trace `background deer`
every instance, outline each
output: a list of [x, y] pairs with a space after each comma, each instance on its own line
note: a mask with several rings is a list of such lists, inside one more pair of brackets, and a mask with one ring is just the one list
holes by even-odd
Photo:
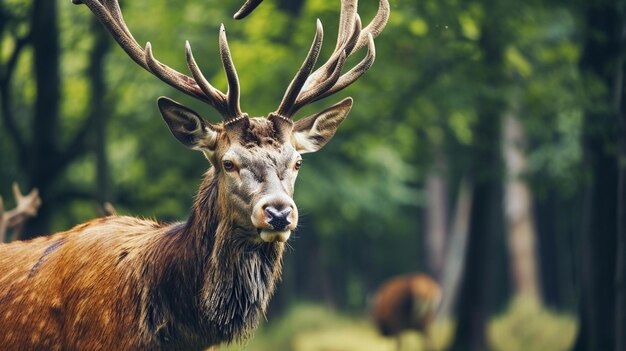
[[[136, 63], [166, 83], [212, 106], [224, 118], [220, 124], [208, 123], [193, 111], [165, 97], [158, 98], [159, 109], [174, 137], [187, 147], [202, 152], [211, 164], [199, 189], [187, 222], [168, 224], [128, 217], [109, 216], [79, 225], [68, 231], [26, 242], [17, 242], [0, 247], [0, 343], [4, 349], [89, 350], [199, 350], [249, 335], [264, 313], [281, 273], [281, 260], [285, 244], [298, 222], [298, 211], [293, 199], [294, 184], [301, 165], [301, 154], [318, 150], [328, 142], [351, 109], [352, 100], [348, 98], [321, 112], [294, 122], [293, 117], [303, 106], [339, 91], [358, 79], [374, 62], [374, 39], [385, 26], [389, 13], [388, 1], [381, 0], [378, 11], [371, 23], [363, 29], [357, 11], [357, 1], [342, 1], [337, 46], [327, 62], [313, 72], [322, 44], [323, 30], [319, 20], [314, 41], [302, 66], [289, 86], [277, 110], [264, 118], [250, 118], [239, 107], [239, 84], [223, 26], [218, 34], [221, 57], [228, 80], [228, 92], [224, 93], [213, 87], [199, 71], [188, 42], [186, 52], [191, 78], [155, 60], [149, 43], [143, 48], [136, 42], [125, 24], [117, 0], [74, 0], [86, 4], [111, 33], [118, 43]], [[346, 58], [364, 46], [368, 53], [360, 63], [343, 74]], [[249, 1], [238, 13], [239, 18], [248, 13], [261, 1]]]
[[424, 345], [427, 349], [431, 347], [429, 340], [429, 329], [437, 311], [442, 296], [440, 286], [433, 279], [423, 274], [412, 275], [396, 277], [384, 283], [379, 289], [375, 297], [372, 311], [374, 320], [381, 334], [387, 336], [397, 336], [398, 351], [401, 349], [400, 334], [407, 330], [415, 330], [422, 333], [425, 341]]

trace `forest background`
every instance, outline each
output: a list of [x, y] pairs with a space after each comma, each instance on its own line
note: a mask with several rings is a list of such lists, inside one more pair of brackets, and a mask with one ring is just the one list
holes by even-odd
[[[346, 91], [303, 110], [302, 117], [346, 96], [354, 97], [356, 106], [329, 146], [319, 153], [307, 156], [296, 187], [296, 201], [304, 217], [284, 261], [284, 278], [271, 305], [270, 320], [292, 315], [306, 301], [333, 311], [332, 315], [366, 320], [371, 297], [380, 283], [398, 274], [420, 271], [433, 275], [444, 287], [443, 320], [454, 321], [440, 346], [460, 350], [515, 349], [514, 343], [545, 342], [549, 349], [626, 350], [626, 113], [625, 96], [626, 1], [595, 1], [392, 0], [390, 22], [376, 42], [377, 58], [372, 70]], [[170, 136], [156, 108], [155, 99], [164, 94], [191, 106], [213, 122], [220, 120], [214, 112], [168, 87], [138, 67], [116, 46], [85, 6], [73, 6], [69, 0], [0, 0], [0, 192], [8, 209], [12, 206], [11, 183], [17, 180], [24, 191], [37, 186], [43, 203], [38, 216], [27, 224], [22, 239], [63, 230], [101, 214], [103, 204], [110, 201], [119, 213], [172, 221], [185, 219], [207, 163], [199, 153], [187, 152]], [[127, 23], [140, 43], [151, 41], [157, 58], [185, 72], [184, 40], [189, 40], [206, 76], [221, 90], [227, 86], [219, 61], [217, 38], [219, 24], [224, 22], [242, 85], [242, 107], [253, 116], [273, 111], [305, 55], [320, 17], [328, 37], [321, 57], [331, 54], [338, 21], [339, 1], [318, 0], [267, 0], [251, 17], [236, 23], [231, 17], [240, 2], [210, 0], [137, 0], [121, 2]], [[362, 0], [359, 8], [365, 22], [374, 16], [378, 3]], [[281, 335], [285, 347], [299, 349], [294, 335]]]

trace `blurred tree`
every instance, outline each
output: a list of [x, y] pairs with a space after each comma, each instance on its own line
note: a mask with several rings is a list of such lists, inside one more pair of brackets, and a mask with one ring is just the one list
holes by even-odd
[[[3, 73], [0, 82], [3, 122], [19, 156], [18, 160], [22, 173], [28, 177], [30, 186], [37, 187], [40, 191], [43, 203], [37, 218], [29, 222], [24, 234], [26, 238], [49, 233], [54, 206], [58, 206], [65, 194], [59, 191], [58, 182], [70, 165], [89, 150], [90, 138], [97, 115], [106, 111], [96, 98], [92, 107], [93, 113], [84, 120], [71, 137], [62, 137], [69, 134], [61, 130], [61, 125], [66, 123], [66, 117], [61, 115], [61, 105], [63, 101], [60, 59], [61, 55], [59, 40], [60, 33], [58, 24], [57, 1], [35, 0], [30, 5], [30, 19], [13, 16], [6, 3], [2, 3], [2, 14], [10, 25], [3, 29], [3, 35], [13, 36], [15, 44], [9, 59], [3, 63]], [[35, 86], [35, 98], [32, 119], [28, 119], [23, 111], [11, 103], [14, 101], [25, 101], [24, 95], [16, 99], [17, 92], [13, 89], [16, 85], [13, 81], [20, 56], [27, 46], [32, 47], [33, 57], [32, 73]], [[104, 95], [100, 73], [96, 67], [102, 64], [106, 46], [96, 46], [93, 51], [94, 58], [90, 71], [93, 75], [92, 96], [100, 97]], [[26, 34], [19, 35], [19, 30], [24, 27], [29, 28]], [[19, 91], [27, 96], [29, 91]], [[76, 192], [72, 190], [73, 197]]]
[[578, 249], [581, 225], [571, 218], [582, 218], [580, 189], [582, 185], [581, 148], [580, 134], [583, 110], [578, 69], [581, 30], [576, 21], [580, 15], [576, 7], [556, 1], [545, 6], [527, 6], [516, 23], [517, 37], [507, 51], [510, 68], [514, 68], [516, 73], [515, 98], [520, 100], [518, 116], [527, 137], [527, 168], [521, 179], [528, 182], [533, 200], [537, 237], [538, 266], [542, 301], [553, 308], [568, 309], [575, 307], [577, 296], [577, 279], [572, 265], [580, 256]]
[[619, 79], [622, 85], [618, 99], [619, 112], [620, 118], [619, 141], [619, 159], [618, 164], [619, 168], [618, 205], [617, 251], [616, 266], [616, 308], [615, 312], [616, 320], [616, 350], [626, 350], [626, 60], [622, 55], [619, 71]]
[[[621, 83], [620, 93], [617, 98], [619, 110], [619, 151], [618, 160], [619, 174], [618, 197], [617, 213], [618, 217], [617, 232], [617, 256], [615, 282], [616, 290], [615, 327], [616, 332], [615, 349], [620, 350], [626, 349], [626, 234], [626, 193], [626, 59], [623, 55], [619, 62], [618, 75], [618, 79]], [[626, 18], [626, 9], [623, 5], [619, 10], [622, 16], [622, 29], [626, 26], [626, 22], [623, 19]]]
[[282, 10], [290, 14], [290, 15], [298, 17], [303, 6], [304, 6], [305, 0], [279, 0], [278, 3], [278, 7]]
[[532, 212], [533, 198], [529, 185], [523, 177], [527, 169], [527, 160], [525, 148], [526, 143], [525, 130], [518, 117], [512, 111], [505, 114], [503, 124], [502, 146], [506, 169], [504, 201], [508, 250], [511, 265], [514, 294], [532, 299], [537, 302], [541, 301], [539, 286], [538, 272], [536, 267], [537, 257], [535, 250], [536, 246], [534, 217]]
[[[44, 203], [37, 218], [26, 232], [45, 233], [50, 219], [51, 212], [50, 183], [59, 174], [59, 164], [65, 161], [58, 159], [58, 127], [60, 92], [58, 31], [56, 21], [56, 1], [34, 0], [31, 6], [31, 16], [28, 32], [19, 36], [16, 29], [23, 25], [19, 19], [11, 18], [10, 4], [2, 3], [3, 23], [13, 24], [12, 28], [2, 28], [14, 36], [14, 48], [8, 60], [4, 64], [2, 83], [0, 87], [2, 91], [3, 119], [19, 155], [20, 166], [29, 176], [29, 186], [39, 187]], [[26, 135], [19, 129], [12, 103], [12, 79], [20, 55], [26, 45], [32, 45], [34, 54], [33, 69], [36, 82], [36, 99], [33, 116], [31, 137]]]
[[425, 210], [425, 223], [426, 227], [424, 231], [424, 255], [426, 258], [426, 271], [437, 281], [441, 282], [445, 260], [445, 251], [447, 242], [449, 217], [448, 214], [448, 181], [444, 155], [437, 155], [438, 160], [436, 165], [427, 177], [425, 184], [425, 190], [427, 194], [427, 204]]
[[[618, 132], [618, 199], [617, 212], [618, 220], [617, 227], [616, 264], [615, 283], [616, 293], [615, 324], [615, 350], [626, 350], [626, 56], [623, 49], [617, 63], [617, 67], [616, 82], [622, 86], [616, 86], [616, 104], [618, 112], [619, 125]], [[626, 5], [623, 1], [618, 6], [617, 10], [621, 18], [621, 22], [618, 26], [622, 48], [626, 45]]]
[[94, 34], [94, 43], [89, 56], [89, 64], [87, 73], [91, 81], [90, 98], [90, 107], [88, 120], [92, 121], [94, 136], [92, 146], [96, 156], [96, 196], [98, 204], [103, 207], [107, 202], [111, 201], [111, 194], [108, 161], [106, 146], [107, 142], [107, 131], [108, 125], [107, 121], [112, 111], [110, 105], [107, 101], [107, 83], [104, 70], [105, 59], [110, 48], [110, 39], [109, 35], [98, 21], [94, 18], [92, 21], [91, 29]]
[[447, 318], [452, 318], [458, 296], [460, 283], [464, 272], [463, 267], [466, 257], [467, 240], [469, 229], [469, 220], [471, 212], [472, 196], [472, 192], [473, 186], [466, 180], [462, 180], [460, 184], [451, 226], [451, 230], [447, 244], [445, 263], [442, 278], [442, 290], [443, 296], [441, 306], [437, 314]]
[[37, 218], [27, 224], [25, 238], [36, 236], [48, 233], [52, 212], [52, 207], [55, 202], [51, 195], [51, 186], [61, 172], [68, 161], [61, 149], [59, 133], [59, 108], [61, 100], [61, 82], [59, 61], [60, 57], [59, 36], [57, 21], [57, 2], [46, 0], [33, 0], [32, 7], [32, 42], [34, 57], [34, 75], [36, 83], [36, 98], [33, 115], [32, 128], [32, 138], [28, 152], [26, 173], [28, 174], [30, 186], [40, 189], [43, 204]]
[[[504, 53], [505, 45], [510, 39], [506, 32], [503, 15], [487, 15], [482, 19], [479, 43], [482, 58], [481, 77], [481, 92], [476, 101], [478, 119], [472, 133], [478, 136], [471, 146], [471, 158], [470, 173], [474, 185], [470, 219], [470, 225], [464, 275], [462, 279], [458, 304], [457, 327], [452, 350], [483, 350], [487, 348], [486, 329], [487, 318], [494, 308], [493, 302], [497, 296], [491, 287], [497, 286], [496, 278], [498, 243], [498, 234], [502, 232], [503, 207], [502, 202], [502, 162], [500, 150], [501, 118], [507, 109], [504, 91], [507, 80], [504, 74]], [[493, 1], [485, 1], [483, 7], [502, 14], [509, 12], [503, 10], [500, 3]]]
[[27, 21], [28, 11], [23, 4], [20, 6], [11, 7], [4, 2], [0, 2], [0, 34], [2, 37], [7, 36], [11, 37], [13, 44], [11, 49], [5, 55], [4, 48], [2, 51], [3, 55], [0, 67], [0, 102], [2, 105], [2, 122], [8, 132], [8, 138], [11, 138], [18, 154], [18, 159], [22, 165], [26, 165], [26, 157], [27, 152], [24, 138], [19, 131], [18, 126], [14, 112], [12, 90], [11, 83], [19, 60], [24, 50], [29, 44], [31, 40], [31, 32], [30, 27], [26, 30], [20, 31], [20, 25]]
[[585, 165], [590, 175], [585, 190], [585, 212], [582, 243], [581, 274], [580, 328], [574, 350], [608, 350], [615, 347], [616, 319], [615, 309], [616, 293], [615, 285], [617, 236], [624, 234], [617, 231], [617, 200], [616, 191], [618, 183], [617, 150], [618, 144], [618, 102], [616, 98], [621, 96], [622, 83], [619, 73], [624, 44], [622, 35], [626, 18], [623, 14], [623, 3], [619, 1], [598, 1], [583, 4], [582, 9], [586, 23], [584, 49], [580, 62], [580, 68], [583, 75], [586, 98], [586, 107], [583, 131], [585, 154]]

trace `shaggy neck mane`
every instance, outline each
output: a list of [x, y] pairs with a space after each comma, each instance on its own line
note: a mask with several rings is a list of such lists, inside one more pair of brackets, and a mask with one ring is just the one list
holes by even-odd
[[163, 238], [155, 253], [155, 260], [168, 260], [160, 263], [170, 269], [161, 270], [163, 276], [156, 280], [160, 291], [153, 295], [158, 301], [153, 301], [154, 305], [176, 303], [170, 306], [159, 305], [170, 311], [169, 315], [185, 326], [183, 330], [172, 330], [168, 327], [176, 324], [161, 313], [147, 313], [147, 322], [162, 340], [165, 332], [169, 338], [176, 338], [176, 334], [190, 337], [199, 343], [229, 342], [249, 336], [264, 314], [276, 283], [280, 279], [283, 244], [273, 243], [254, 243], [247, 239], [252, 234], [234, 226], [228, 215], [228, 208], [220, 204], [217, 177], [213, 167], [207, 174], [196, 197], [190, 217], [186, 223], [172, 226]]

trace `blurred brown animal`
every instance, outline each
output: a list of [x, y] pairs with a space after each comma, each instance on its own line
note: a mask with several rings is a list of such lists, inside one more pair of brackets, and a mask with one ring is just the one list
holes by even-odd
[[[192, 110], [164, 97], [157, 100], [161, 114], [176, 139], [189, 148], [201, 151], [211, 164], [199, 189], [187, 222], [168, 224], [128, 217], [110, 216], [93, 220], [52, 236], [0, 246], [0, 345], [3, 350], [201, 350], [248, 336], [263, 316], [280, 275], [285, 244], [298, 223], [298, 213], [293, 199], [294, 185], [302, 162], [301, 154], [319, 150], [331, 139], [351, 108], [352, 100], [348, 98], [323, 111], [294, 122], [293, 117], [304, 105], [331, 95], [356, 81], [374, 63], [374, 39], [386, 24], [389, 13], [388, 0], [380, 0], [378, 13], [369, 25], [362, 28], [355, 0], [342, 0], [338, 41], [335, 50], [326, 63], [312, 71], [321, 50], [323, 29], [319, 20], [314, 41], [302, 67], [289, 86], [278, 109], [265, 117], [249, 118], [239, 107], [239, 83], [222, 25], [219, 35], [220, 52], [228, 83], [227, 94], [217, 90], [202, 75], [187, 43], [187, 61], [192, 77], [176, 71], [155, 59], [149, 42], [143, 49], [135, 40], [124, 22], [117, 0], [73, 0], [87, 6], [112, 34], [118, 43], [136, 63], [166, 83], [208, 104], [219, 112], [224, 122], [217, 124], [208, 123]], [[345, 59], [361, 48], [367, 48], [367, 56], [343, 74]], [[247, 14], [261, 1], [250, 0], [238, 15]]]
[[426, 348], [430, 348], [429, 330], [441, 300], [442, 294], [439, 284], [425, 274], [416, 274], [392, 278], [380, 287], [374, 298], [372, 313], [376, 325], [381, 334], [385, 336], [397, 336], [398, 349], [401, 349], [400, 333], [407, 330], [415, 330], [421, 333], [424, 337]]

